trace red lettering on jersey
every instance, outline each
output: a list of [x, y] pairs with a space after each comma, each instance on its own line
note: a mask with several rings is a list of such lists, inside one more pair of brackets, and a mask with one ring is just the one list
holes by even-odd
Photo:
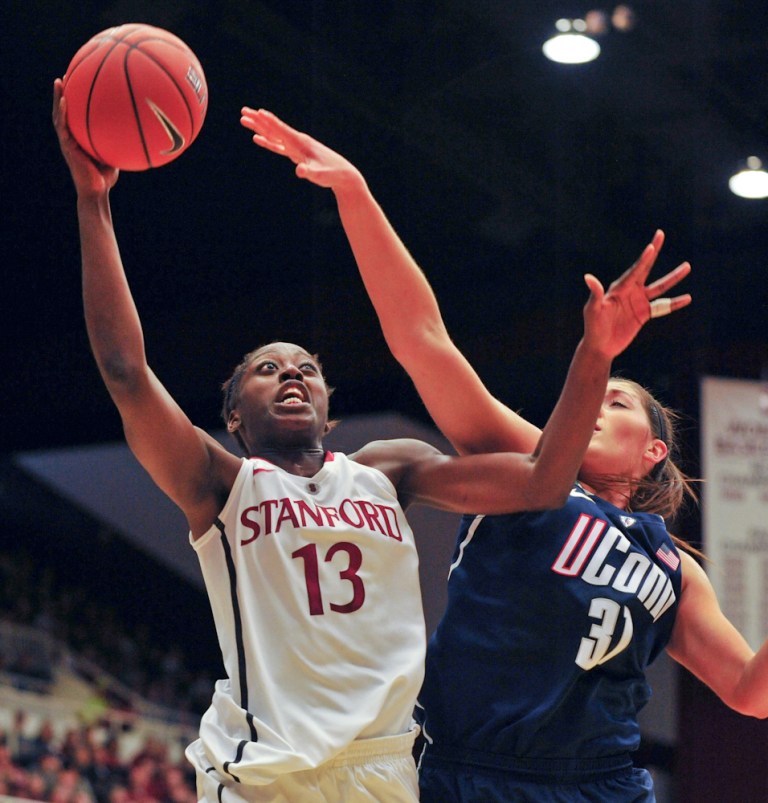
[[279, 500], [265, 500], [258, 506], [264, 518], [264, 531], [266, 535], [273, 533], [272, 514], [272, 508], [276, 508]]
[[581, 513], [560, 553], [551, 567], [554, 572], [569, 576], [578, 576], [595, 546], [598, 539], [607, 525], [604, 521], [597, 519], [587, 534], [587, 527], [594, 517]]
[[243, 526], [252, 531], [253, 535], [247, 539], [241, 540], [240, 545], [244, 546], [256, 540], [260, 534], [261, 529], [258, 522], [250, 518], [249, 514], [258, 512], [258, 507], [253, 507], [253, 506], [244, 509], [241, 514], [240, 521]]
[[400, 530], [396, 512], [392, 507], [381, 505], [375, 505], [380, 511], [389, 537], [402, 542], [402, 534]]
[[275, 524], [275, 532], [280, 532], [281, 524], [285, 521], [290, 521], [294, 528], [298, 528], [299, 522], [297, 517], [293, 509], [293, 504], [291, 500], [287, 498], [284, 498], [278, 501], [280, 501], [281, 508]]
[[338, 511], [332, 507], [318, 506], [318, 508], [324, 515], [327, 522], [328, 526], [335, 527], [338, 521], [339, 517]]
[[285, 497], [280, 499], [264, 500], [258, 505], [245, 508], [240, 515], [240, 523], [252, 532], [251, 536], [240, 541], [242, 547], [253, 542], [261, 535], [267, 535], [280, 532], [283, 523], [288, 522], [296, 529], [309, 526], [337, 528], [341, 522], [350, 527], [361, 530], [367, 528], [371, 531], [400, 542], [403, 541], [396, 508], [364, 500], [356, 501], [348, 498], [343, 500], [338, 508], [329, 506], [315, 506], [303, 500], [295, 500]]
[[387, 534], [379, 522], [379, 512], [376, 505], [366, 500], [361, 500], [357, 503], [365, 519], [369, 529], [378, 531], [383, 535], [387, 535]]
[[306, 527], [307, 525], [307, 518], [310, 518], [316, 526], [321, 526], [323, 522], [322, 514], [315, 506], [311, 506], [305, 501], [300, 499], [295, 502], [300, 515], [301, 521], [301, 526]]
[[[349, 499], [344, 499], [339, 508], [339, 515], [344, 522], [357, 529], [363, 528], [364, 523], [363, 516], [355, 502]], [[355, 520], [350, 516], [353, 512], [355, 515]]]

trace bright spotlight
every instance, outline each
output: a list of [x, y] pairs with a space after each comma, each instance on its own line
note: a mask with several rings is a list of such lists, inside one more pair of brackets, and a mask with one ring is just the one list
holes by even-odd
[[600, 53], [600, 46], [596, 41], [585, 33], [588, 28], [587, 23], [581, 19], [559, 19], [555, 24], [557, 33], [543, 44], [542, 49], [546, 57], [555, 62], [567, 64], [580, 64], [594, 60]]
[[755, 156], [750, 156], [746, 161], [746, 165], [729, 179], [729, 189], [738, 196], [749, 199], [762, 199], [768, 197], [768, 174], [763, 168], [761, 160]]
[[567, 64], [578, 64], [590, 62], [598, 57], [600, 53], [600, 46], [594, 39], [579, 33], [570, 32], [558, 34], [546, 41], [542, 47], [545, 56], [555, 62]]

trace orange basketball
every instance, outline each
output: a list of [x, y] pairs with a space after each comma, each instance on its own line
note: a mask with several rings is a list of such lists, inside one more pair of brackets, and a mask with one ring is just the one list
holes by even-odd
[[181, 39], [166, 30], [144, 24], [126, 24], [98, 33], [79, 49], [70, 63], [63, 80], [67, 109], [67, 125], [78, 144], [97, 161], [126, 171], [139, 171], [167, 164], [186, 150], [199, 134], [207, 111], [208, 93], [205, 76], [197, 57]]

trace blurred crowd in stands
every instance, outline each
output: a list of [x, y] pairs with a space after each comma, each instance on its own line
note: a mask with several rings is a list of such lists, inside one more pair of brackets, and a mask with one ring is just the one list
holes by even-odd
[[[146, 701], [151, 709], [167, 712], [169, 721], [195, 728], [211, 697], [214, 682], [209, 670], [190, 669], [183, 649], [177, 644], [162, 643], [152, 631], [152, 622], [124, 623], [121, 611], [97, 597], [71, 572], [32, 558], [27, 546], [8, 552], [0, 551], [0, 682], [19, 690], [33, 689], [39, 693], [54, 693], [57, 662], [63, 660], [55, 648], [42, 648], [42, 644], [62, 645], [60, 650], [91, 669], [94, 699], [81, 710], [78, 725], [61, 732], [54, 722], [36, 717], [34, 724], [24, 711], [4, 712], [8, 727], [0, 727], [0, 800], [6, 797], [60, 803], [191, 803], [196, 800], [193, 773], [183, 756], [183, 746], [175, 745], [171, 752], [161, 740], [150, 738], [129, 756], [119, 749], [132, 715], [140, 716], [143, 708], [134, 701]], [[110, 711], [119, 711], [122, 718], [109, 718]], [[199, 623], [191, 621], [189, 626], [192, 631]], [[140, 608], [142, 599], [133, 600]], [[167, 604], [174, 604], [170, 593]]]
[[120, 756], [119, 735], [107, 723], [97, 723], [68, 730], [61, 738], [57, 738], [51, 720], [44, 720], [30, 736], [24, 712], [15, 713], [12, 727], [0, 735], [0, 800], [7, 796], [21, 799], [59, 803], [197, 803], [194, 787], [194, 775], [185, 761], [171, 760], [167, 744], [151, 739], [128, 761]]
[[[180, 720], [196, 722], [209, 703], [213, 688], [213, 680], [208, 670], [189, 670], [183, 650], [176, 644], [164, 644], [152, 639], [150, 623], [144, 621], [129, 629], [120, 619], [116, 609], [91, 596], [75, 577], [62, 582], [53, 566], [41, 566], [23, 550], [12, 555], [0, 553], [0, 620], [30, 627], [55, 639], [148, 702], [172, 710]], [[50, 669], [39, 650], [17, 653], [11, 657], [16, 666], [6, 666], [9, 656], [0, 648], [0, 669], [44, 680]], [[197, 625], [191, 621], [190, 630]]]

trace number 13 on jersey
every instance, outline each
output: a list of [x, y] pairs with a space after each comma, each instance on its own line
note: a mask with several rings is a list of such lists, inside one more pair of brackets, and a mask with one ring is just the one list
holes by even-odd
[[[348, 542], [337, 542], [328, 548], [321, 558], [317, 544], [310, 543], [292, 553], [293, 559], [302, 561], [310, 615], [325, 615], [324, 590], [334, 601], [329, 601], [329, 610], [340, 613], [350, 613], [360, 609], [365, 600], [365, 588], [362, 580], [358, 573], [362, 564], [362, 552], [356, 544]], [[333, 583], [333, 588], [322, 589], [320, 579], [320, 560], [330, 564], [336, 555], [340, 555], [341, 565], [334, 575], [338, 582]], [[343, 586], [347, 587], [346, 593]]]

